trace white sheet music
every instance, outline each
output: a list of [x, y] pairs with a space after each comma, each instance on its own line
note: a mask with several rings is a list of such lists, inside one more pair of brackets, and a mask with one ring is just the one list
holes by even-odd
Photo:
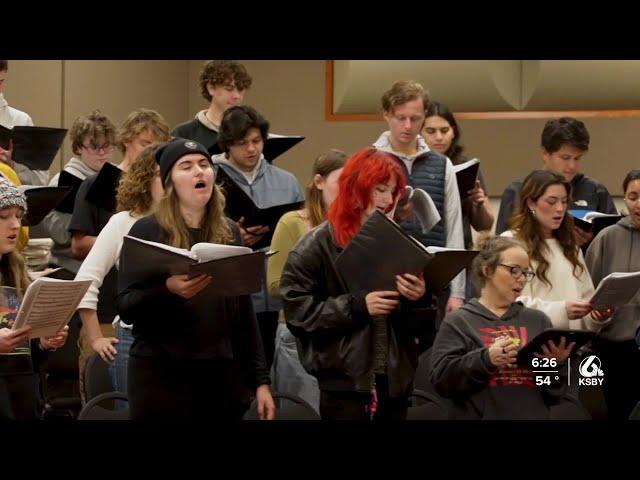
[[27, 289], [15, 322], [13, 328], [14, 330], [28, 325], [32, 326], [31, 338], [53, 335], [67, 324], [72, 317], [78, 305], [91, 284], [91, 280], [81, 281], [69, 281], [42, 277], [33, 282]]
[[614, 272], [603, 279], [598, 286], [591, 300], [590, 301], [594, 309], [600, 309], [610, 305], [617, 307], [623, 306], [630, 302], [640, 289], [640, 272], [631, 272], [627, 273], [619, 272]]

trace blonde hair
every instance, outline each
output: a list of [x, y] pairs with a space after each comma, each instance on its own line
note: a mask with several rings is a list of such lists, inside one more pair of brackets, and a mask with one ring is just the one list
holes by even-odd
[[24, 260], [21, 254], [15, 250], [5, 254], [4, 253], [0, 259], [0, 272], [2, 276], [2, 282], [3, 286], [16, 288], [18, 295], [23, 295], [30, 283], [31, 283], [25, 266]]
[[155, 176], [159, 175], [159, 168], [155, 158], [155, 154], [159, 145], [148, 145], [141, 153], [137, 161], [131, 165], [130, 169], [122, 174], [117, 190], [117, 211], [130, 211], [132, 214], [143, 215], [147, 213], [152, 209], [153, 203], [153, 199], [151, 193], [151, 185]]
[[427, 110], [429, 102], [429, 97], [423, 86], [419, 83], [412, 80], [408, 80], [404, 81], [398, 81], [393, 84], [391, 88], [383, 94], [381, 100], [383, 111], [393, 114], [395, 107], [402, 105], [410, 101], [418, 99], [422, 100], [425, 112]]
[[347, 157], [345, 153], [339, 150], [331, 149], [326, 153], [318, 156], [314, 162], [311, 182], [307, 185], [307, 192], [305, 206], [312, 229], [326, 220], [327, 210], [324, 204], [321, 191], [316, 187], [314, 179], [315, 175], [319, 175], [326, 179], [328, 175], [334, 171], [344, 167]]
[[[155, 215], [161, 228], [169, 235], [169, 245], [181, 248], [188, 248], [192, 247], [187, 225], [180, 211], [179, 200], [171, 179], [171, 175], [168, 175], [165, 185], [165, 193], [156, 210]], [[206, 211], [202, 221], [203, 238], [208, 242], [225, 244], [231, 242], [232, 238], [231, 230], [224, 215], [225, 199], [219, 186], [214, 183], [212, 195], [206, 207]]]
[[148, 131], [156, 138], [158, 142], [166, 142], [169, 138], [169, 127], [162, 115], [154, 110], [144, 108], [140, 108], [130, 113], [119, 129], [117, 135], [117, 145], [122, 154], [126, 152], [125, 142], [130, 142], [144, 131]]

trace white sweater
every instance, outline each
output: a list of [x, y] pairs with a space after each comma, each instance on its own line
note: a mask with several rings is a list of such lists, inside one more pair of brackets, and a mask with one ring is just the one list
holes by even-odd
[[104, 278], [114, 265], [117, 267], [124, 236], [128, 233], [135, 222], [141, 217], [131, 215], [127, 210], [113, 215], [97, 237], [94, 245], [83, 262], [75, 278], [77, 280], [91, 280], [91, 285], [80, 303], [77, 309], [86, 309], [97, 310], [99, 290], [103, 282]]
[[[566, 308], [566, 301], [589, 301], [592, 297], [595, 289], [584, 260], [582, 252], [578, 248], [578, 260], [584, 269], [576, 277], [573, 273], [573, 265], [565, 256], [559, 241], [554, 238], [545, 240], [549, 249], [546, 258], [550, 265], [545, 275], [552, 286], [547, 285], [536, 275], [533, 280], [527, 283], [522, 295], [517, 300], [522, 301], [525, 306], [542, 311], [550, 318], [554, 328], [573, 329], [585, 329], [597, 331], [611, 320], [599, 322], [591, 318], [590, 314], [580, 319], [570, 320], [567, 315]], [[504, 231], [502, 236], [513, 237], [513, 231]], [[531, 267], [537, 272], [537, 262], [531, 260]]]

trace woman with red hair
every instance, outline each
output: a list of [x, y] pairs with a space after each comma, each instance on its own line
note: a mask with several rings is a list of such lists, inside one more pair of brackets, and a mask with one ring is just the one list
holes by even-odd
[[[280, 286], [287, 325], [297, 340], [301, 363], [308, 372], [317, 378], [320, 389], [320, 412], [323, 419], [405, 419], [417, 361], [417, 348], [415, 337], [421, 334], [420, 325], [424, 327], [435, 314], [433, 305], [425, 301], [425, 283], [423, 278], [408, 273], [396, 276], [396, 290], [354, 293], [349, 291], [336, 270], [335, 260], [371, 214], [377, 210], [391, 217], [406, 185], [403, 170], [390, 154], [368, 147], [355, 153], [346, 163], [339, 182], [339, 193], [328, 213], [328, 220], [303, 236], [290, 253], [282, 274]], [[388, 347], [385, 373], [379, 374], [374, 367], [374, 318], [385, 321], [388, 333]], [[391, 252], [379, 252], [385, 256]]]

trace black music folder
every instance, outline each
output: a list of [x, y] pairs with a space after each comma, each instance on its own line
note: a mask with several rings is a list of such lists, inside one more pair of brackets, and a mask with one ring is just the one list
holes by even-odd
[[72, 214], [74, 208], [76, 196], [79, 188], [83, 181], [82, 179], [72, 174], [65, 170], [61, 170], [58, 180], [58, 187], [72, 187], [65, 197], [55, 208], [55, 210], [65, 213]]
[[9, 129], [0, 125], [0, 145], [2, 148], [9, 149], [11, 139], [13, 142], [13, 149], [12, 160], [26, 166], [32, 170], [48, 170], [60, 148], [66, 135], [67, 129], [47, 127], [25, 126], [17, 126], [12, 129]]
[[395, 223], [380, 212], [375, 211], [367, 220], [356, 235], [339, 255], [336, 261], [336, 267], [349, 289], [353, 291], [367, 292], [396, 289], [396, 275], [407, 273], [418, 274], [423, 271], [427, 289], [439, 291], [446, 287], [457, 274], [477, 255], [478, 251], [436, 249], [429, 249], [407, 234]]
[[575, 225], [586, 232], [592, 232], [595, 238], [600, 231], [609, 226], [616, 224], [622, 217], [621, 215], [613, 214], [604, 214], [599, 212], [586, 210], [574, 209], [570, 209], [569, 212], [573, 219]]
[[228, 217], [237, 222], [242, 217], [244, 217], [244, 226], [248, 227], [261, 225], [264, 226], [269, 226], [269, 230], [258, 243], [253, 246], [254, 249], [262, 248], [266, 246], [270, 245], [274, 230], [280, 218], [287, 212], [301, 209], [304, 205], [304, 201], [272, 206], [272, 207], [262, 209], [258, 207], [250, 196], [226, 173], [222, 167], [218, 166], [216, 176], [216, 181], [223, 189], [226, 199], [225, 213]]
[[119, 167], [109, 163], [105, 163], [95, 178], [87, 193], [86, 200], [91, 203], [110, 212], [115, 212], [117, 204], [117, 189], [123, 172]]
[[596, 332], [585, 330], [573, 330], [550, 328], [542, 332], [532, 339], [518, 351], [517, 359], [517, 363], [522, 366], [532, 367], [532, 360], [534, 358], [534, 353], [542, 354], [542, 346], [551, 340], [558, 346], [562, 337], [565, 337], [565, 346], [575, 341], [575, 345], [571, 353], [572, 355], [580, 348], [595, 338]]
[[[266, 160], [270, 163], [272, 163], [274, 159], [286, 152], [306, 138], [303, 136], [283, 136], [270, 133], [264, 145], [263, 154]], [[210, 155], [216, 155], [222, 153], [222, 151], [216, 142], [209, 150]]]
[[56, 187], [50, 186], [36, 186], [24, 185], [17, 188], [25, 194], [28, 208], [27, 212], [22, 221], [22, 226], [34, 226], [40, 223], [48, 213], [64, 200], [68, 193], [72, 190], [71, 186]]
[[156, 277], [177, 274], [188, 274], [190, 278], [203, 274], [212, 275], [211, 293], [220, 296], [234, 296], [251, 294], [260, 291], [262, 279], [265, 273], [265, 256], [268, 254], [263, 251], [253, 251], [246, 247], [202, 243], [194, 245], [190, 250], [181, 249], [132, 237], [127, 235], [123, 241], [120, 265], [126, 265], [126, 273], [137, 282], [143, 282]]
[[454, 165], [454, 173], [455, 171], [458, 186], [461, 200], [463, 200], [468, 197], [468, 191], [474, 189], [476, 181], [478, 178], [480, 163], [478, 159], [473, 159], [458, 165]]

